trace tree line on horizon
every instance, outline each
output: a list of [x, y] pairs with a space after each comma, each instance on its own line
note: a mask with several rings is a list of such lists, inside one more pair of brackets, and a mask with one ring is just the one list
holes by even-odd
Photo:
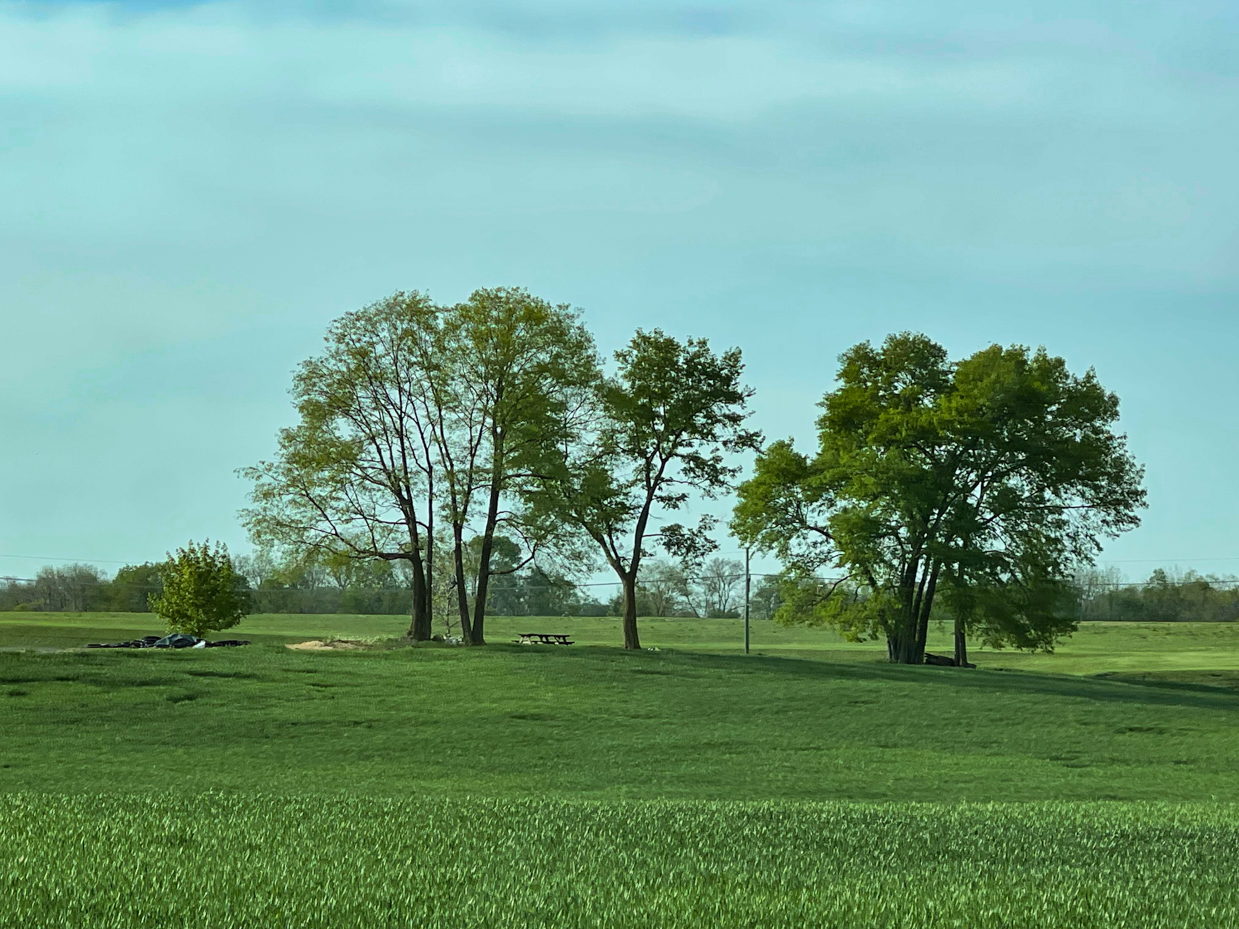
[[[1084, 571], [1072, 579], [1075, 619], [1093, 622], [1239, 622], [1239, 577], [1157, 568], [1142, 582], [1127, 582], [1119, 572]], [[112, 578], [92, 564], [41, 567], [34, 578], [0, 578], [0, 612], [150, 612], [147, 596], [163, 592], [156, 563], [123, 566]], [[287, 580], [252, 574], [250, 554], [232, 557], [238, 572], [245, 580], [254, 613], [381, 615], [409, 616], [412, 594], [406, 583], [394, 578], [375, 580], [356, 574], [339, 580], [310, 571]], [[677, 563], [652, 558], [637, 587], [638, 617], [740, 618], [743, 608], [741, 563], [733, 560], [722, 577], [689, 578]], [[511, 595], [504, 586], [487, 611], [494, 616], [618, 617], [622, 613], [621, 594], [599, 598], [595, 588], [579, 588], [570, 578], [553, 578], [543, 586], [533, 572], [513, 579]], [[772, 620], [783, 603], [779, 576], [754, 575], [750, 607], [753, 620]], [[950, 610], [939, 609], [932, 622], [952, 623]], [[542, 600], [544, 589], [553, 593]]]

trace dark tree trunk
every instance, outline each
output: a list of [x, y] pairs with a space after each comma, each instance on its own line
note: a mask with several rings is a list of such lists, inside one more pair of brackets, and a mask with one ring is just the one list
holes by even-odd
[[[910, 664], [924, 664], [929, 618], [935, 593], [938, 568], [926, 566], [926, 571], [915, 586], [910, 583], [905, 587], [901, 612], [897, 620], [898, 626], [887, 634], [888, 659], [891, 663]], [[910, 580], [915, 581], [917, 574], [911, 573]]]
[[956, 667], [968, 667], [966, 631], [964, 621], [961, 616], [956, 616], [954, 622], [954, 658]]
[[625, 649], [640, 650], [640, 646], [637, 623], [636, 576], [636, 571], [621, 576], [623, 595], [623, 604], [622, 623]]
[[912, 663], [924, 663], [924, 659], [929, 621], [936, 589], [936, 583], [939, 571], [938, 565], [934, 565], [929, 574], [928, 582], [920, 602], [920, 610], [917, 620], [916, 649]]
[[431, 616], [428, 607], [427, 585], [426, 580], [425, 567], [420, 556], [416, 555], [410, 559], [413, 573], [413, 598], [411, 614], [411, 625], [407, 636], [414, 641], [426, 641], [430, 639], [432, 633], [431, 626]]
[[480, 554], [473, 622], [473, 645], [484, 645], [484, 630], [485, 610], [490, 573], [489, 568], [491, 560], [500, 499], [500, 489], [497, 481], [492, 477], [485, 528]]
[[456, 582], [457, 604], [461, 625], [461, 636], [465, 645], [471, 645], [475, 644], [468, 606], [463, 557], [463, 526], [453, 523], [454, 559], [454, 570]]

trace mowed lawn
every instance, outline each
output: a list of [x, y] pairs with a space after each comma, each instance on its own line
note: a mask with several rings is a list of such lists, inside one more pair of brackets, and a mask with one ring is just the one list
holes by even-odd
[[[225, 789], [288, 792], [633, 798], [918, 800], [1239, 799], [1239, 691], [1191, 683], [1148, 683], [1064, 674], [893, 666], [873, 660], [815, 660], [671, 650], [630, 653], [610, 647], [430, 647], [318, 653], [260, 644], [233, 650], [0, 652], [0, 704], [4, 712], [0, 790], [104, 791]], [[1174, 632], [1159, 639], [1158, 655], [1170, 650]]]
[[[1050, 655], [970, 647], [970, 656], [985, 669], [1014, 669], [1076, 675], [1183, 673], [1196, 678], [1200, 672], [1239, 672], [1239, 623], [1086, 623]], [[164, 632], [158, 618], [150, 614], [118, 613], [0, 613], [0, 648], [62, 649], [79, 647], [93, 641], [116, 641]], [[248, 617], [242, 624], [215, 637], [241, 637], [258, 643], [279, 644], [331, 637], [376, 640], [400, 638], [408, 628], [408, 617], [340, 614], [265, 614]], [[848, 643], [830, 629], [779, 626], [767, 620], [751, 623], [751, 647], [755, 655], [885, 663], [885, 648], [881, 642]], [[743, 654], [743, 623], [738, 620], [706, 620], [650, 617], [639, 620], [643, 646], [717, 654]], [[618, 618], [538, 617], [488, 617], [487, 638], [493, 644], [511, 643], [519, 632], [568, 633], [580, 645], [617, 646], [623, 641]], [[952, 650], [949, 629], [931, 629], [929, 650], [948, 655]], [[1235, 674], [1221, 673], [1218, 678], [1235, 679]]]
[[[823, 631], [754, 625], [758, 655], [737, 654], [735, 621], [643, 621], [644, 639], [659, 650], [627, 653], [608, 644], [619, 637], [613, 620], [494, 620], [488, 649], [429, 647], [326, 652], [292, 651], [282, 642], [334, 635], [382, 639], [403, 631], [400, 617], [252, 617], [232, 633], [258, 643], [243, 649], [172, 651], [0, 651], [0, 926], [701, 925], [1217, 927], [1239, 925], [1239, 687], [1236, 626], [1089, 626], [1052, 657], [978, 652], [978, 671], [886, 665], [873, 645], [849, 645]], [[107, 638], [154, 631], [147, 617], [51, 617], [41, 635]], [[517, 631], [571, 632], [582, 644], [568, 648], [502, 645]], [[5, 645], [32, 632], [28, 615], [0, 619]]]

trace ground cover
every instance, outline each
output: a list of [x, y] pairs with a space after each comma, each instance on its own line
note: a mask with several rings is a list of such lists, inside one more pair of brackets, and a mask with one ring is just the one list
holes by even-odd
[[0, 697], [5, 723], [0, 739], [0, 790], [113, 791], [260, 789], [280, 792], [630, 798], [931, 800], [1168, 799], [1239, 799], [1239, 692], [1190, 684], [1155, 686], [1068, 676], [662, 651], [633, 653], [593, 647], [409, 648], [370, 652], [296, 652], [276, 645], [240, 649], [115, 652], [0, 652]]
[[[821, 630], [762, 628], [761, 649], [791, 653], [744, 656], [728, 640], [736, 621], [649, 621], [645, 637], [662, 650], [627, 653], [613, 647], [380, 648], [345, 652], [293, 652], [280, 643], [342, 634], [382, 639], [404, 631], [401, 617], [253, 616], [235, 631], [259, 643], [244, 649], [169, 652], [3, 651], [0, 661], [0, 926], [710, 925], [1203, 927], [1239, 925], [1239, 679], [1234, 626], [1089, 626], [1057, 655], [1025, 659], [1058, 672], [992, 669], [1024, 660], [999, 652], [975, 671], [886, 665], [875, 647], [849, 645]], [[497, 619], [490, 634], [497, 643], [519, 631], [569, 632], [581, 642], [614, 641], [616, 620]], [[56, 618], [59, 632], [98, 629], [99, 613]], [[104, 617], [116, 631], [133, 617]]]
[[[1085, 623], [1050, 655], [973, 647], [969, 653], [983, 668], [1040, 671], [1059, 674], [1182, 673], [1186, 679], [1197, 679], [1202, 671], [1239, 671], [1239, 623], [1116, 623]], [[156, 616], [149, 614], [103, 613], [13, 613], [0, 613], [0, 648], [74, 648], [91, 641], [117, 641], [163, 630]], [[398, 638], [408, 630], [408, 617], [342, 614], [262, 614], [249, 617], [225, 635], [274, 644], [335, 637], [371, 639]], [[848, 643], [831, 629], [785, 627], [766, 621], [751, 623], [752, 650], [758, 655], [853, 661], [886, 661], [882, 642]], [[737, 619], [703, 620], [687, 618], [642, 618], [641, 637], [645, 646], [721, 654], [740, 654], [743, 650], [743, 623]], [[510, 643], [519, 632], [567, 633], [580, 645], [617, 646], [622, 640], [619, 617], [488, 617], [488, 639], [494, 643]], [[929, 651], [952, 653], [949, 629], [935, 628], [929, 636]]]
[[0, 797], [0, 927], [344, 926], [707, 926], [958, 927], [1142, 929], [1230, 927], [1239, 922], [1239, 812], [1231, 805], [1103, 804], [936, 805], [805, 803], [732, 803], [335, 799], [256, 796], [56, 797], [23, 795]]

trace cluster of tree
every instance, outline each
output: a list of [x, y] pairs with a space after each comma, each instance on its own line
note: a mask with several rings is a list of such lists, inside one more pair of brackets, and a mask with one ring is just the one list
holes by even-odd
[[[305, 570], [300, 580], [250, 563], [240, 567], [258, 593], [315, 588], [312, 571], [342, 592], [363, 589], [409, 600], [411, 639], [428, 640], [436, 620], [456, 629], [467, 644], [483, 645], [487, 612], [561, 613], [583, 605], [571, 582], [603, 561], [616, 575], [625, 648], [639, 648], [637, 613], [727, 615], [737, 610], [737, 564], [707, 557], [716, 549], [708, 516], [689, 526], [669, 521], [694, 495], [709, 499], [735, 488], [739, 452], [757, 451], [755, 474], [740, 485], [731, 530], [742, 543], [777, 556], [785, 568], [777, 582], [758, 585], [758, 606], [784, 622], [832, 623], [852, 638], [884, 637], [892, 662], [921, 663], [930, 617], [949, 616], [955, 630], [955, 661], [965, 665], [969, 636], [993, 645], [1050, 649], [1079, 619], [1074, 576], [1093, 561], [1103, 539], [1136, 526], [1143, 502], [1142, 473], [1117, 431], [1118, 401], [1090, 371], [1079, 377], [1043, 350], [993, 345], [957, 362], [925, 336], [906, 333], [853, 347], [841, 357], [837, 386], [821, 402], [817, 451], [808, 456], [786, 439], [765, 447], [751, 428], [739, 349], [715, 353], [705, 341], [638, 330], [607, 370], [577, 312], [514, 289], [477, 290], [464, 302], [444, 307], [422, 293], [400, 293], [342, 317], [329, 327], [323, 351], [298, 367], [293, 387], [298, 422], [280, 432], [276, 456], [242, 472], [252, 480], [251, 506], [241, 514], [258, 549]], [[647, 561], [654, 543], [679, 564]]]
[[1075, 580], [1080, 619], [1091, 621], [1185, 622], [1233, 622], [1239, 619], [1239, 579], [1200, 574], [1190, 571], [1182, 574], [1162, 569], [1156, 569], [1144, 583], [1126, 584], [1117, 571], [1101, 571], [1094, 569], [1081, 572]]
[[205, 542], [200, 545], [191, 542], [161, 563], [124, 567], [109, 581], [96, 566], [80, 564], [42, 568], [33, 580], [8, 579], [0, 587], [0, 609], [83, 612], [90, 611], [157, 612], [170, 631], [198, 635], [236, 625], [251, 609], [247, 580], [236, 572], [225, 545]]
[[1077, 625], [1074, 574], [1100, 552], [1100, 540], [1138, 525], [1137, 510], [1143, 506], [1142, 470], [1127, 451], [1125, 437], [1115, 431], [1119, 399], [1103, 389], [1092, 371], [1075, 377], [1062, 359], [1019, 346], [993, 346], [952, 362], [943, 348], [924, 336], [905, 333], [889, 337], [880, 348], [862, 342], [841, 356], [837, 388], [823, 397], [816, 454], [799, 453], [790, 440], [775, 442], [758, 454], [754, 476], [741, 485], [732, 530], [742, 542], [776, 554], [786, 566], [776, 618], [832, 624], [854, 639], [884, 636], [891, 662], [922, 663], [930, 617], [949, 616], [955, 631], [955, 663], [966, 665], [969, 635], [995, 646], [1048, 649]]
[[159, 565], [147, 563], [142, 565], [124, 566], [110, 581], [97, 566], [86, 564], [72, 564], [61, 567], [48, 566], [40, 569], [34, 579], [9, 579], [0, 585], [0, 610], [25, 610], [59, 612], [111, 611], [120, 612], [140, 612], [148, 610], [148, 595], [162, 593]]
[[[643, 564], [636, 591], [637, 612], [639, 616], [663, 617], [674, 616], [706, 618], [739, 618], [743, 614], [745, 591], [744, 563], [734, 559], [712, 558], [700, 564], [684, 564], [662, 559], [653, 559]], [[752, 618], [771, 619], [779, 589], [775, 579], [763, 576], [750, 592], [750, 614]], [[619, 614], [622, 607], [622, 594], [617, 594], [610, 603], [610, 613]]]
[[[233, 558], [238, 572], [248, 580], [255, 613], [338, 613], [407, 615], [411, 613], [413, 580], [409, 562], [348, 557], [335, 554], [322, 558], [278, 561], [265, 551]], [[572, 579], [531, 564], [521, 565], [520, 546], [506, 536], [495, 535], [492, 555], [493, 575], [489, 589], [487, 612], [491, 615], [602, 615], [606, 607], [582, 593]], [[466, 544], [464, 552], [466, 583], [475, 579], [482, 540], [475, 536]], [[446, 590], [453, 582], [450, 563], [441, 561], [435, 567], [440, 585]], [[438, 617], [450, 632], [456, 633], [454, 613], [440, 611]], [[471, 610], [477, 594], [475, 583], [466, 589]]]
[[[591, 571], [599, 556], [615, 572], [622, 592], [624, 647], [638, 649], [637, 580], [651, 541], [692, 566], [710, 552], [709, 519], [690, 527], [661, 519], [686, 505], [691, 491], [709, 497], [726, 490], [739, 472], [727, 454], [759, 447], [759, 435], [745, 428], [749, 390], [740, 383], [742, 364], [738, 348], [716, 354], [705, 341], [640, 331], [615, 356], [615, 372], [606, 374], [592, 337], [570, 306], [554, 306], [519, 289], [476, 290], [464, 303], [442, 306], [420, 293], [400, 293], [342, 317], [329, 328], [323, 352], [300, 365], [292, 387], [299, 421], [280, 433], [277, 456], [243, 472], [255, 484], [244, 520], [256, 544], [291, 560], [400, 563], [408, 572], [412, 592], [410, 638], [428, 639], [436, 618], [455, 624], [466, 644], [483, 645], [485, 617], [499, 598], [520, 593], [507, 579], [529, 570], [531, 578], [574, 577]], [[502, 535], [513, 541], [515, 551], [505, 555], [495, 541]]]

